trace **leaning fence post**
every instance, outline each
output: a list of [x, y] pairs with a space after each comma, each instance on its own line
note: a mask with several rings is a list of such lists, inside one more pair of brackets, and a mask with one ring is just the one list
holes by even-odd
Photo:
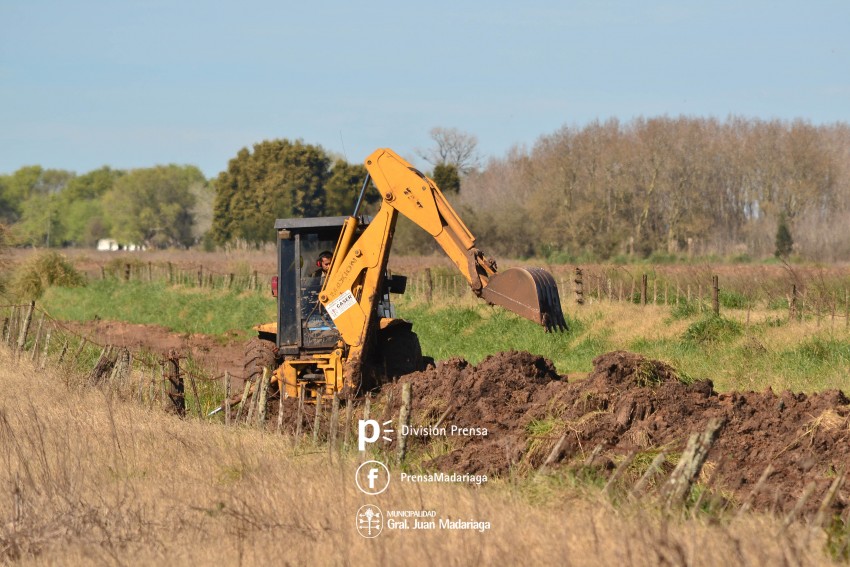
[[238, 424], [240, 419], [242, 415], [245, 411], [244, 409], [250, 392], [252, 382], [250, 378], [249, 378], [244, 381], [243, 390], [237, 413], [234, 419], [234, 423]]
[[17, 351], [22, 352], [25, 346], [32, 318], [34, 308], [35, 304], [35, 301], [31, 301], [29, 305], [26, 313], [18, 340]]
[[690, 491], [692, 485], [698, 476], [721, 427], [726, 422], [720, 418], [711, 418], [708, 423], [705, 430], [701, 433], [692, 434], [689, 439], [686, 448], [673, 472], [662, 490], [662, 495], [668, 508], [683, 503]]
[[406, 455], [407, 447], [407, 437], [406, 433], [409, 428], [412, 398], [412, 387], [410, 382], [407, 382], [402, 385], [401, 406], [399, 412], [399, 425], [400, 429], [398, 439], [398, 462], [402, 463]]
[[63, 361], [68, 349], [69, 344], [67, 338], [66, 338], [60, 351], [60, 353], [57, 360], [57, 366], [58, 366], [62, 365]]

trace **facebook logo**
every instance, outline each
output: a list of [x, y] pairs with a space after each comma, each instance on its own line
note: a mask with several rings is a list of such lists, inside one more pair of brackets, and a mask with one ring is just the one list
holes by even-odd
[[355, 481], [359, 490], [365, 494], [370, 495], [376, 495], [385, 491], [389, 485], [390, 479], [390, 474], [388, 468], [379, 461], [371, 460], [363, 463], [359, 466], [355, 474]]

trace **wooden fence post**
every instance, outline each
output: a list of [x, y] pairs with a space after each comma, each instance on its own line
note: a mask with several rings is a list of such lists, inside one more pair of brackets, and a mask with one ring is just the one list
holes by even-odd
[[35, 301], [31, 301], [27, 309], [27, 310], [18, 339], [17, 350], [18, 352], [22, 352], [25, 347], [35, 305]]
[[578, 305], [584, 305], [583, 277], [582, 269], [576, 266], [575, 271], [574, 286], [575, 296], [575, 300]]
[[402, 463], [406, 455], [407, 447], [407, 438], [406, 431], [409, 427], [411, 410], [412, 396], [412, 387], [410, 382], [406, 382], [402, 386], [401, 405], [399, 413], [398, 452], [398, 462]]
[[284, 414], [284, 401], [286, 398], [286, 393], [285, 388], [281, 380], [279, 380], [278, 385], [278, 390], [279, 400], [277, 422], [276, 431], [279, 435], [282, 431]]
[[32, 348], [30, 360], [35, 363], [37, 358], [38, 352], [38, 348], [40, 343], [44, 319], [45, 315], [43, 311], [42, 311], [39, 319]]
[[125, 282], [129, 282], [131, 275], [131, 266], [129, 263], [125, 263], [124, 270], [124, 278]]
[[319, 430], [321, 422], [322, 402], [324, 392], [320, 389], [317, 393], [317, 397], [315, 409], [315, 414], [313, 428], [313, 434], [312, 439], [314, 445], [318, 443], [319, 435]]
[[720, 312], [719, 291], [720, 291], [719, 284], [719, 275], [712, 275], [712, 305], [713, 311], [715, 316], [719, 316]]
[[344, 448], [348, 448], [350, 443], [350, 439], [352, 420], [353, 404], [351, 400], [346, 401], [345, 415], [344, 424], [345, 422], [345, 427], [343, 443]]
[[701, 433], [692, 434], [689, 439], [686, 448], [673, 472], [662, 490], [662, 495], [668, 508], [683, 503], [690, 491], [692, 485], [698, 476], [721, 427], [726, 422], [721, 418], [711, 418], [708, 423], [705, 430]]
[[38, 369], [42, 371], [45, 367], [48, 355], [50, 342], [51, 338], [51, 330], [52, 329], [48, 328], [45, 339], [42, 352], [41, 357], [38, 363]]
[[165, 371], [165, 383], [168, 399], [166, 410], [175, 412], [182, 417], [185, 416], [185, 403], [184, 384], [179, 367], [179, 357], [176, 351], [170, 350], [164, 362]]
[[302, 386], [299, 390], [299, 394], [296, 417], [296, 427], [294, 441], [294, 445], [297, 445], [300, 441], [302, 430], [302, 426], [303, 414], [304, 402], [305, 390]]
[[796, 284], [792, 284], [790, 297], [789, 304], [789, 319], [792, 321], [796, 320], [798, 316], [798, 307], [797, 305], [798, 297]]
[[434, 286], [431, 269], [426, 267], [425, 271], [426, 285], [426, 299], [429, 304], [432, 302], [433, 296], [433, 286]]
[[245, 407], [248, 402], [247, 401], [251, 389], [252, 383], [251, 378], [245, 380], [243, 386], [243, 390], [238, 409], [237, 408], [237, 413], [234, 419], [234, 423], [238, 424], [242, 416], [245, 411]]
[[225, 398], [223, 404], [224, 408], [225, 416], [224, 415], [225, 426], [230, 426], [231, 422], [231, 404], [230, 400], [232, 393], [231, 391], [232, 387], [231, 375], [230, 377], [229, 371], [225, 370], [224, 379]]
[[336, 392], [333, 393], [331, 419], [329, 427], [329, 438], [328, 449], [330, 455], [336, 448], [336, 444], [338, 432], [339, 408], [340, 400]]
[[62, 365], [63, 361], [68, 349], [69, 344], [67, 338], [66, 338], [60, 351], [59, 358], [58, 356], [57, 362], [57, 366], [58, 366]]
[[257, 426], [262, 428], [266, 419], [268, 390], [271, 374], [268, 367], [264, 367], [257, 398]]
[[648, 299], [648, 274], [644, 273], [641, 278], [641, 283], [640, 302], [642, 306], [646, 306]]

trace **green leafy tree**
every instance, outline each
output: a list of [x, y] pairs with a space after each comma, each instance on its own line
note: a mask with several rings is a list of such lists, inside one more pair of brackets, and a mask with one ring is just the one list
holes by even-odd
[[114, 186], [103, 198], [104, 209], [111, 219], [111, 237], [126, 243], [136, 243], [158, 248], [177, 246], [190, 246], [193, 242], [192, 230], [193, 224], [192, 207], [196, 204], [191, 189], [192, 184], [206, 182], [198, 167], [169, 165], [133, 170], [116, 180]]
[[0, 191], [0, 219], [13, 223], [19, 221], [28, 223], [23, 236], [25, 241], [29, 240], [36, 231], [32, 228], [39, 223], [44, 219], [25, 219], [26, 212], [35, 213], [41, 218], [44, 214], [38, 207], [45, 205], [45, 196], [54, 196], [63, 190], [74, 177], [75, 173], [63, 170], [46, 169], [36, 165], [23, 167], [4, 179]]
[[[349, 164], [343, 160], [337, 160], [332, 168], [330, 177], [325, 186], [326, 201], [325, 214], [330, 216], [341, 215], [350, 215], [353, 211], [367, 173], [365, 166], [358, 164]], [[380, 201], [381, 197], [373, 188], [367, 187], [364, 196], [364, 203], [373, 204]]]
[[104, 195], [111, 190], [115, 183], [125, 172], [104, 167], [80, 176], [73, 178], [59, 195], [59, 203], [62, 213], [60, 220], [63, 227], [64, 244], [92, 246], [100, 239], [108, 237], [111, 226], [109, 219], [104, 212], [102, 200]]
[[458, 168], [454, 165], [446, 163], [441, 163], [434, 166], [433, 173], [431, 177], [443, 193], [459, 193], [461, 184]]
[[20, 242], [36, 247], [45, 246], [50, 247], [63, 241], [63, 228], [60, 222], [60, 208], [58, 195], [52, 194], [34, 193], [23, 202], [20, 207], [21, 216], [19, 222], [15, 226]]
[[794, 242], [792, 236], [785, 213], [780, 213], [775, 241], [775, 251], [774, 255], [778, 258], [787, 258], [792, 252]]
[[254, 244], [274, 240], [274, 222], [276, 218], [321, 216], [325, 209], [324, 186], [329, 177], [330, 158], [320, 147], [283, 139], [263, 142], [253, 145], [253, 152], [244, 147], [229, 163], [227, 171], [220, 173], [215, 182], [216, 195], [213, 214], [212, 231], [213, 239], [220, 244], [241, 240]]

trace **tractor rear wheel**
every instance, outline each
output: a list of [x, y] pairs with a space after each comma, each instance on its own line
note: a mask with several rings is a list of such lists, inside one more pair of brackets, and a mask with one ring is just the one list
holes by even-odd
[[246, 343], [243, 378], [246, 382], [251, 381], [256, 384], [262, 376], [264, 368], [268, 368], [273, 372], [276, 368], [276, 347], [273, 341], [257, 338], [253, 338]]

